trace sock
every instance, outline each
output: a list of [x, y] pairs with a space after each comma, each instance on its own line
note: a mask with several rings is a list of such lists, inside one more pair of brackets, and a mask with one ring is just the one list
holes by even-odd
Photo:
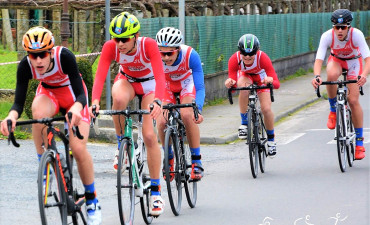
[[[170, 158], [168, 159], [173, 159], [174, 157], [173, 153], [172, 146], [168, 146], [169, 153], [168, 157]], [[164, 146], [163, 148], [162, 146], [163, 150], [165, 150]]]
[[93, 202], [95, 205], [98, 201], [96, 197], [95, 187], [94, 185], [94, 181], [93, 183], [89, 185], [85, 185], [84, 183], [85, 190], [86, 204], [87, 205], [92, 204]]
[[[200, 156], [200, 147], [196, 147], [198, 148], [190, 148], [192, 156]], [[192, 163], [201, 163], [201, 160], [200, 159], [194, 160], [192, 158]]]
[[246, 113], [240, 113], [241, 119], [241, 124], [244, 125], [248, 125], [248, 119], [247, 115], [249, 114]]
[[118, 151], [120, 149], [121, 141], [120, 143], [121, 137], [121, 136], [116, 134], [117, 139], [118, 143]]
[[274, 141], [274, 137], [275, 137], [274, 133], [274, 129], [270, 130], [266, 130], [268, 139], [268, 141]]
[[355, 128], [356, 138], [356, 146], [363, 146], [363, 138], [362, 140], [363, 136], [363, 128]]
[[37, 157], [39, 162], [40, 161], [42, 156], [42, 154], [38, 154], [37, 152]]
[[336, 112], [336, 108], [337, 98], [335, 97], [333, 98], [328, 98], [330, 106], [330, 111], [332, 112]]
[[160, 195], [160, 179], [151, 179], [151, 195]]

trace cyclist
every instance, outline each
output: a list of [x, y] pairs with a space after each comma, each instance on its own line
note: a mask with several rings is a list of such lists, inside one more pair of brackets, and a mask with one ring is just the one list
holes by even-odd
[[[165, 83], [164, 73], [159, 51], [155, 41], [147, 37], [139, 37], [140, 23], [138, 19], [133, 15], [127, 12], [122, 12], [113, 18], [109, 27], [109, 31], [113, 39], [106, 42], [103, 46], [101, 56], [98, 65], [92, 93], [92, 105], [97, 105], [97, 113], [100, 109], [99, 103], [104, 83], [111, 61], [117, 61], [120, 65], [119, 72], [115, 78], [112, 90], [112, 94], [113, 102], [112, 109], [117, 110], [122, 110], [126, 108], [131, 100], [137, 95], [143, 95], [141, 109], [149, 109], [149, 105], [153, 103], [154, 107], [150, 115], [143, 115], [143, 136], [145, 145], [148, 151], [148, 164], [151, 181], [150, 215], [158, 216], [164, 211], [164, 201], [161, 197], [160, 192], [160, 181], [161, 153], [158, 144], [157, 137], [152, 123], [152, 119], [156, 119], [162, 112], [161, 108], [162, 100], [164, 95]], [[116, 132], [118, 143], [118, 150], [120, 147], [120, 140], [123, 135], [124, 120], [124, 116], [113, 116], [113, 120]], [[116, 149], [113, 166], [117, 171], [119, 151]], [[90, 114], [92, 115], [90, 106]]]
[[[194, 49], [189, 46], [183, 44], [183, 37], [180, 30], [172, 27], [164, 27], [156, 34], [156, 41], [159, 48], [164, 66], [166, 81], [166, 90], [164, 102], [165, 104], [172, 103], [176, 104], [174, 93], [180, 93], [180, 100], [182, 104], [191, 103], [195, 98], [200, 113], [204, 104], [205, 95], [204, 76], [199, 55]], [[201, 161], [200, 148], [200, 134], [198, 125], [203, 121], [203, 116], [199, 113], [199, 118], [195, 121], [193, 110], [192, 108], [181, 108], [181, 116], [186, 128], [186, 131], [192, 156], [192, 166], [191, 179], [196, 180], [200, 180], [203, 176], [203, 169]], [[163, 116], [158, 122], [158, 132], [162, 145], [164, 145], [164, 132], [166, 120]], [[169, 158], [170, 169], [173, 171], [174, 167], [173, 151], [170, 147]]]
[[[315, 77], [311, 82], [315, 89], [322, 81], [320, 74], [323, 62], [325, 58], [327, 49], [330, 47], [331, 51], [326, 67], [328, 81], [336, 81], [342, 73], [342, 69], [348, 70], [347, 79], [349, 80], [358, 79], [357, 84], [348, 84], [349, 93], [348, 98], [349, 105], [352, 110], [352, 118], [356, 134], [356, 147], [355, 158], [359, 160], [365, 158], [365, 149], [363, 145], [363, 111], [359, 101], [359, 90], [358, 86], [362, 86], [366, 83], [367, 75], [370, 71], [370, 52], [363, 33], [357, 29], [350, 26], [353, 19], [352, 13], [346, 9], [339, 9], [332, 12], [331, 21], [334, 27], [322, 34], [314, 65], [314, 71]], [[334, 129], [336, 125], [336, 97], [337, 87], [333, 85], [326, 85], [330, 107], [330, 111], [327, 124], [328, 129]], [[365, 68], [362, 64], [362, 59], [365, 59]]]
[[[258, 38], [252, 34], [245, 34], [239, 39], [238, 46], [239, 51], [238, 51], [231, 56], [228, 63], [229, 73], [229, 78], [225, 81], [225, 85], [227, 88], [236, 87], [245, 87], [255, 83], [258, 85], [266, 85], [270, 83], [273, 85], [274, 89], [278, 89], [281, 86], [271, 61], [267, 54], [259, 49], [260, 45]], [[267, 144], [268, 148], [268, 154], [272, 159], [276, 154], [276, 146], [274, 130], [274, 115], [271, 109], [270, 89], [259, 89], [257, 92], [261, 105], [261, 109], [264, 119], [267, 132], [268, 140]], [[238, 131], [238, 137], [241, 139], [247, 139], [247, 129], [248, 123], [247, 112], [249, 97], [249, 91], [240, 91], [239, 98], [239, 104], [241, 119], [241, 125]]]
[[[52, 33], [44, 27], [38, 26], [28, 30], [23, 37], [22, 47], [29, 54], [23, 58], [19, 64], [17, 71], [17, 79], [14, 103], [8, 115], [1, 123], [1, 133], [6, 136], [9, 135], [6, 122], [9, 118], [12, 122], [12, 131], [14, 131], [16, 121], [22, 113], [24, 106], [29, 80], [34, 79], [41, 81], [37, 89], [35, 97], [32, 104], [32, 113], [33, 119], [38, 119], [55, 116], [59, 112], [72, 112], [72, 118], [69, 122], [69, 132], [72, 126], [78, 126], [85, 139], [81, 140], [70, 134], [70, 146], [77, 163], [80, 176], [85, 188], [87, 216], [88, 224], [101, 224], [101, 210], [99, 202], [96, 196], [94, 181], [94, 173], [92, 157], [87, 150], [86, 146], [89, 133], [89, 121], [87, 89], [83, 81], [78, 69], [75, 57], [71, 51], [61, 46], [54, 46], [55, 41]], [[32, 129], [33, 139], [36, 147], [38, 159], [40, 159], [44, 150], [42, 144], [47, 143], [45, 125], [39, 124], [33, 124]]]

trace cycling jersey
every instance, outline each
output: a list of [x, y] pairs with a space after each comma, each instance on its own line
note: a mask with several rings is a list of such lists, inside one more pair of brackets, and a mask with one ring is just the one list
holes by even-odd
[[28, 56], [24, 57], [19, 64], [17, 71], [17, 78], [14, 103], [11, 109], [17, 111], [19, 116], [22, 114], [27, 93], [28, 85], [30, 79], [36, 79], [44, 83], [47, 90], [51, 92], [56, 91], [60, 88], [63, 87], [67, 88], [68, 92], [63, 95], [58, 95], [61, 100], [67, 100], [65, 98], [71, 98], [70, 105], [64, 105], [66, 111], [72, 106], [74, 102], [80, 102], [83, 107], [87, 106], [88, 100], [84, 88], [85, 88], [77, 66], [76, 59], [72, 52], [66, 48], [57, 45], [54, 49], [53, 68], [42, 75], [37, 72], [32, 66]]
[[331, 29], [322, 34], [320, 41], [319, 47], [317, 52], [316, 59], [324, 60], [326, 55], [327, 48], [331, 47], [331, 54], [341, 59], [350, 59], [361, 56], [364, 58], [370, 57], [370, 52], [364, 36], [362, 32], [355, 28], [350, 28], [347, 35], [346, 39], [344, 41], [340, 41], [335, 34], [334, 29]]
[[189, 46], [185, 45], [181, 45], [176, 61], [170, 66], [164, 64], [164, 70], [167, 84], [165, 88], [169, 88], [169, 91], [166, 91], [165, 97], [165, 101], [176, 103], [172, 92], [179, 92], [182, 99], [185, 96], [190, 96], [196, 99], [196, 102], [199, 110], [201, 113], [204, 102], [205, 94], [204, 75], [199, 55], [194, 49]]
[[[104, 44], [99, 62], [92, 93], [92, 100], [100, 100], [103, 87], [110, 65], [113, 60], [120, 64], [120, 71], [115, 80], [122, 79], [126, 79], [133, 84], [136, 93], [143, 92], [146, 94], [151, 93], [155, 90], [155, 97], [162, 100], [163, 98], [165, 86], [165, 78], [164, 78], [162, 61], [160, 55], [156, 42], [152, 39], [147, 37], [139, 37], [136, 41], [137, 51], [132, 54], [121, 54], [118, 49], [116, 43], [112, 40], [108, 41]], [[129, 77], [143, 79], [152, 77], [156, 78], [150, 84], [144, 87], [140, 84], [136, 84], [127, 77], [124, 76], [126, 73]], [[139, 87], [142, 90], [138, 90]]]
[[278, 89], [280, 87], [280, 83], [278, 79], [277, 75], [270, 59], [267, 54], [260, 50], [258, 50], [255, 56], [254, 61], [252, 65], [245, 65], [242, 59], [239, 50], [231, 56], [228, 63], [229, 74], [229, 78], [231, 78], [237, 82], [238, 77], [243, 76], [248, 76], [251, 80], [259, 85], [262, 85], [262, 80], [267, 76], [273, 78], [273, 85], [274, 89]]

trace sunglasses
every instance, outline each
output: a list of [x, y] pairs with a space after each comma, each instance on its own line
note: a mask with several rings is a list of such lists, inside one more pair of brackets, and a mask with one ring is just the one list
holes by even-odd
[[348, 29], [349, 26], [347, 25], [337, 25], [339, 26], [334, 26], [333, 25], [334, 29], [338, 30], [342, 29], [340, 30], [344, 30]]
[[160, 53], [162, 57], [169, 56], [169, 57], [174, 55], [178, 50], [176, 49], [177, 50], [169, 51], [160, 51]]
[[244, 56], [252, 56], [256, 54], [254, 52], [250, 53], [244, 52], [245, 51], [240, 51], [240, 54]]
[[121, 42], [124, 43], [125, 43], [131, 40], [134, 36], [134, 35], [131, 36], [123, 38], [113, 38], [113, 40], [117, 43]]
[[51, 51], [42, 51], [44, 52], [33, 53], [29, 52], [28, 55], [28, 57], [35, 60], [36, 59], [39, 57], [42, 59], [43, 59], [48, 56], [49, 56], [50, 52]]

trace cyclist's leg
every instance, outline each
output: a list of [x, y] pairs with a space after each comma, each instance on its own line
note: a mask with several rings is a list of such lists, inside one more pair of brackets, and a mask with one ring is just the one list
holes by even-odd
[[[89, 224], [93, 222], [93, 224], [101, 224], [101, 210], [100, 205], [96, 196], [96, 192], [94, 182], [94, 174], [93, 161], [91, 156], [87, 149], [87, 141], [88, 139], [90, 126], [89, 125], [89, 121], [85, 121], [83, 120], [78, 127], [82, 136], [84, 136], [83, 140], [77, 138], [73, 136], [71, 128], [69, 128], [69, 133], [71, 134], [69, 137], [70, 142], [70, 146], [72, 150], [73, 155], [76, 161], [80, 177], [85, 188], [85, 192], [87, 215]], [[88, 113], [87, 106], [84, 107], [85, 115], [88, 119]]]
[[[247, 128], [248, 122], [247, 113], [249, 98], [249, 91], [244, 90], [239, 92], [239, 105], [241, 120], [241, 125], [239, 128], [238, 133], [239, 131], [238, 137], [241, 139], [246, 139], [247, 137]], [[238, 76], [237, 87], [245, 87], [251, 85], [253, 82], [252, 78], [248, 75], [245, 75], [241, 74]]]
[[[355, 158], [358, 159], [363, 159], [365, 156], [365, 149], [363, 145], [363, 111], [359, 101], [359, 88], [357, 84], [348, 84], [347, 86], [349, 90], [348, 95], [348, 102], [350, 107], [352, 111], [352, 119], [356, 134], [356, 147]], [[351, 76], [351, 74], [355, 74], [357, 75], [362, 73], [362, 64], [359, 60], [355, 59], [356, 60], [351, 60], [347, 62], [350, 69], [348, 71], [348, 75], [347, 79], [350, 80], [357, 80], [357, 76]], [[356, 64], [356, 67], [351, 65]], [[355, 68], [355, 71], [353, 71], [353, 68]]]
[[[186, 128], [186, 133], [190, 148], [192, 157], [192, 167], [191, 178], [195, 180], [199, 180], [203, 177], [203, 173], [204, 169], [203, 169], [201, 161], [200, 146], [200, 134], [199, 127], [193, 120], [193, 109], [191, 108], [182, 108], [181, 111], [181, 116]], [[182, 96], [181, 103], [183, 104], [187, 103], [191, 103], [194, 100], [195, 96], [195, 90], [194, 88], [191, 94], [189, 94]]]
[[274, 114], [271, 109], [271, 102], [270, 91], [267, 89], [263, 89], [258, 91], [259, 101], [260, 99], [261, 110], [264, 117], [264, 121], [268, 140], [267, 144], [268, 150], [268, 155], [272, 157], [276, 155], [276, 146], [274, 130]]
[[[164, 201], [161, 197], [160, 179], [161, 163], [161, 154], [159, 145], [157, 140], [157, 136], [154, 130], [153, 123], [152, 119], [151, 119], [150, 115], [143, 115], [143, 137], [144, 141], [147, 151], [148, 161], [148, 165], [151, 181], [151, 192], [150, 213], [154, 216], [158, 216], [163, 213], [164, 209]], [[149, 110], [149, 105], [153, 102], [154, 98], [154, 92], [145, 94], [143, 98], [141, 107], [144, 109]]]
[[[32, 104], [32, 113], [33, 119], [39, 119], [47, 117], [51, 117], [55, 115], [59, 109], [59, 105], [54, 95], [46, 90], [40, 84], [37, 91], [37, 93]], [[45, 148], [47, 148], [46, 127], [42, 124], [32, 124], [32, 133], [34, 142], [39, 160], [44, 150], [42, 147], [43, 142], [45, 144]], [[43, 132], [44, 136], [39, 135]]]
[[[112, 109], [115, 110], [122, 110], [126, 108], [129, 103], [129, 101], [133, 99], [135, 96], [135, 92], [133, 86], [125, 79], [124, 79], [119, 75], [118, 75], [113, 85], [112, 90], [112, 96], [113, 100]], [[118, 165], [118, 158], [120, 146], [120, 140], [123, 135], [124, 129], [124, 127], [125, 117], [121, 115], [114, 115], [116, 116], [112, 116], [115, 129], [117, 138], [118, 148], [116, 149], [113, 164], [114, 169], [116, 172]]]
[[[327, 127], [330, 129], [334, 129], [336, 125], [336, 106], [337, 98], [336, 100], [337, 90], [337, 86], [335, 85], [326, 85], [326, 87], [328, 95], [328, 99], [330, 107], [330, 112], [328, 118]], [[332, 56], [330, 56], [328, 62], [326, 70], [327, 72], [327, 80], [330, 81], [336, 81], [342, 73], [343, 63], [342, 61]]]

